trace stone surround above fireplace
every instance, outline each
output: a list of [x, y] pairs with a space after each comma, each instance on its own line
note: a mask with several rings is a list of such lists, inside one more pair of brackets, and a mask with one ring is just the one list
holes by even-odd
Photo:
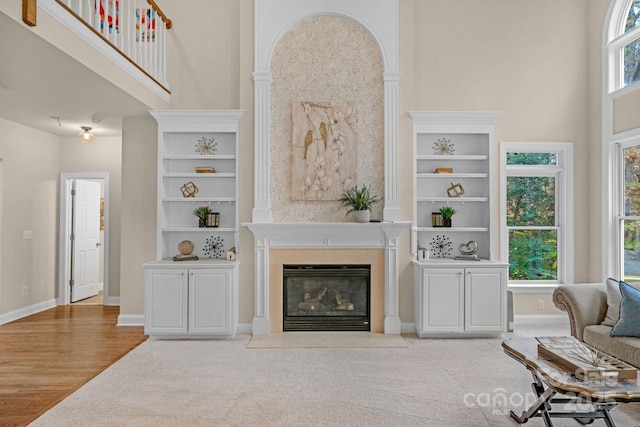
[[[255, 311], [253, 322], [253, 335], [262, 335], [282, 331], [282, 265], [300, 263], [335, 264], [357, 264], [367, 260], [372, 261], [371, 310], [372, 331], [384, 332], [386, 334], [401, 334], [401, 323], [399, 315], [399, 283], [397, 238], [401, 232], [410, 226], [411, 222], [382, 222], [361, 224], [355, 223], [247, 223], [243, 224], [253, 232], [256, 244]], [[286, 256], [282, 256], [281, 250], [287, 249]]]

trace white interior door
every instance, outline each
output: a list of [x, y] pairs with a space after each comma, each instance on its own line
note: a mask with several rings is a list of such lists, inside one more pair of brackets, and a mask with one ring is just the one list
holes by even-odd
[[75, 302], [98, 294], [100, 290], [99, 276], [100, 216], [100, 207], [101, 185], [97, 182], [76, 180], [74, 184], [75, 194], [72, 198], [72, 228], [73, 232], [71, 270], [71, 302]]

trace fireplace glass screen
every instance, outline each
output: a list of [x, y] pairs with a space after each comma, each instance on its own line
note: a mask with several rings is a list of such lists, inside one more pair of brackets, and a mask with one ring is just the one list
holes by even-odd
[[370, 265], [283, 265], [283, 297], [283, 331], [370, 331]]

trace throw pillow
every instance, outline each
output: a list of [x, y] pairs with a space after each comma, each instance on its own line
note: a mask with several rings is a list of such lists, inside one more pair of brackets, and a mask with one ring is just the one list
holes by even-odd
[[619, 285], [619, 281], [612, 278], [608, 278], [605, 283], [606, 284], [607, 302], [607, 311], [604, 320], [600, 323], [604, 325], [613, 327], [619, 317], [620, 302], [622, 297], [620, 291]]
[[[606, 281], [607, 307], [605, 318], [600, 324], [603, 325], [613, 327], [619, 318], [620, 303], [622, 297], [620, 292], [619, 281], [609, 277]], [[636, 289], [640, 289], [640, 282], [626, 283]]]
[[620, 291], [622, 296], [620, 306], [620, 316], [610, 333], [611, 336], [627, 336], [640, 337], [640, 291], [624, 282], [622, 280], [619, 284]]

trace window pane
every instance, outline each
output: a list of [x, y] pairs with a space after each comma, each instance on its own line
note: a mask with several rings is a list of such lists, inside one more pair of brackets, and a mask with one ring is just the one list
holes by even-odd
[[625, 281], [640, 281], [640, 221], [626, 220], [628, 221], [624, 221], [624, 272], [623, 276]]
[[507, 165], [557, 165], [557, 153], [507, 153]]
[[625, 32], [626, 32], [636, 27], [640, 26], [640, 0], [633, 0], [630, 6], [629, 12], [625, 24]]
[[623, 153], [624, 157], [624, 184], [625, 216], [640, 216], [640, 146], [634, 146], [624, 149]]
[[623, 50], [624, 58], [624, 84], [627, 85], [640, 81], [640, 39], [625, 46]]
[[515, 177], [509, 176], [507, 179], [507, 226], [555, 226], [555, 177]]
[[557, 230], [509, 230], [509, 280], [558, 280], [557, 267]]

